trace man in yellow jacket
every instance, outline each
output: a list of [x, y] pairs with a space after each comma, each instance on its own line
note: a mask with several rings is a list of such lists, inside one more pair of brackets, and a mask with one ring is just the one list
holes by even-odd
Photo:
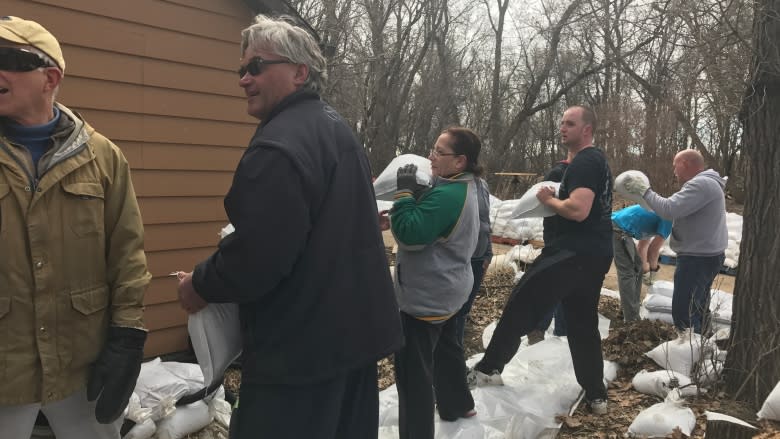
[[142, 319], [142, 295], [150, 279], [143, 250], [143, 228], [127, 162], [118, 147], [97, 132], [72, 111], [54, 100], [65, 70], [65, 61], [58, 42], [53, 35], [36, 22], [8, 16], [0, 18], [0, 427], [0, 438], [29, 438], [39, 411], [46, 416], [58, 439], [119, 438], [120, 417], [133, 390], [140, 368], [146, 334]]

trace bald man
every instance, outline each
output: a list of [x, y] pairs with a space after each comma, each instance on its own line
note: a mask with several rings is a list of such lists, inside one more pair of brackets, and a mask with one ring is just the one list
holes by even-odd
[[697, 151], [689, 149], [677, 153], [673, 162], [674, 174], [683, 187], [669, 198], [661, 197], [638, 178], [627, 184], [628, 191], [642, 197], [658, 215], [673, 222], [670, 246], [677, 254], [677, 262], [674, 277], [674, 287], [672, 313], [675, 326], [679, 329], [692, 328], [697, 333], [708, 330], [710, 289], [714, 279], [722, 267], [728, 239], [725, 204], [725, 181], [715, 170], [707, 169], [702, 155]]

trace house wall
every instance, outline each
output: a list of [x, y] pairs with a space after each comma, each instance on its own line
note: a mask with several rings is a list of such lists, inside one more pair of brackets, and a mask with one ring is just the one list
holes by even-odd
[[194, 265], [212, 253], [218, 240], [218, 232], [227, 222], [221, 201], [231, 182], [233, 170], [256, 126], [256, 120], [245, 114], [246, 105], [235, 71], [238, 66], [240, 31], [250, 23], [253, 14], [241, 0], [0, 0], [0, 12], [38, 21], [53, 33], [61, 43], [67, 66], [58, 101], [80, 112], [90, 124], [117, 144], [128, 158], [145, 225], [145, 249], [153, 279], [145, 297], [145, 320], [150, 333], [145, 352], [148, 357], [187, 349], [186, 314], [177, 306], [176, 279], [166, 275], [175, 270], [191, 270]]

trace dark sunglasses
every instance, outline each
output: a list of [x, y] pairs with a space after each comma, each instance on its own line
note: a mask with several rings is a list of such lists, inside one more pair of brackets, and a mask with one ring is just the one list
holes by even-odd
[[38, 54], [22, 48], [0, 47], [0, 70], [4, 71], [21, 72], [26, 72], [34, 70], [41, 67], [51, 67], [49, 63]]
[[292, 64], [292, 62], [288, 60], [265, 60], [260, 57], [252, 57], [246, 65], [240, 67], [237, 72], [238, 72], [239, 78], [243, 78], [248, 72], [252, 76], [256, 76], [262, 73], [264, 65], [283, 64]]

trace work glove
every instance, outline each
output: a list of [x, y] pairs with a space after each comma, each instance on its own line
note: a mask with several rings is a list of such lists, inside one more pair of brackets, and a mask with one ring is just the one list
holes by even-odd
[[103, 424], [113, 423], [123, 412], [135, 387], [140, 370], [143, 357], [143, 348], [147, 335], [146, 331], [134, 328], [118, 327], [110, 327], [107, 340], [94, 366], [87, 385], [87, 398], [90, 402], [97, 399], [95, 414], [97, 421]]
[[627, 193], [641, 197], [645, 196], [644, 195], [651, 186], [641, 178], [637, 176], [627, 178], [625, 185], [625, 189]]
[[416, 176], [417, 166], [413, 164], [407, 164], [407, 165], [400, 167], [397, 172], [397, 192], [406, 191], [412, 194], [414, 194], [418, 187]]

